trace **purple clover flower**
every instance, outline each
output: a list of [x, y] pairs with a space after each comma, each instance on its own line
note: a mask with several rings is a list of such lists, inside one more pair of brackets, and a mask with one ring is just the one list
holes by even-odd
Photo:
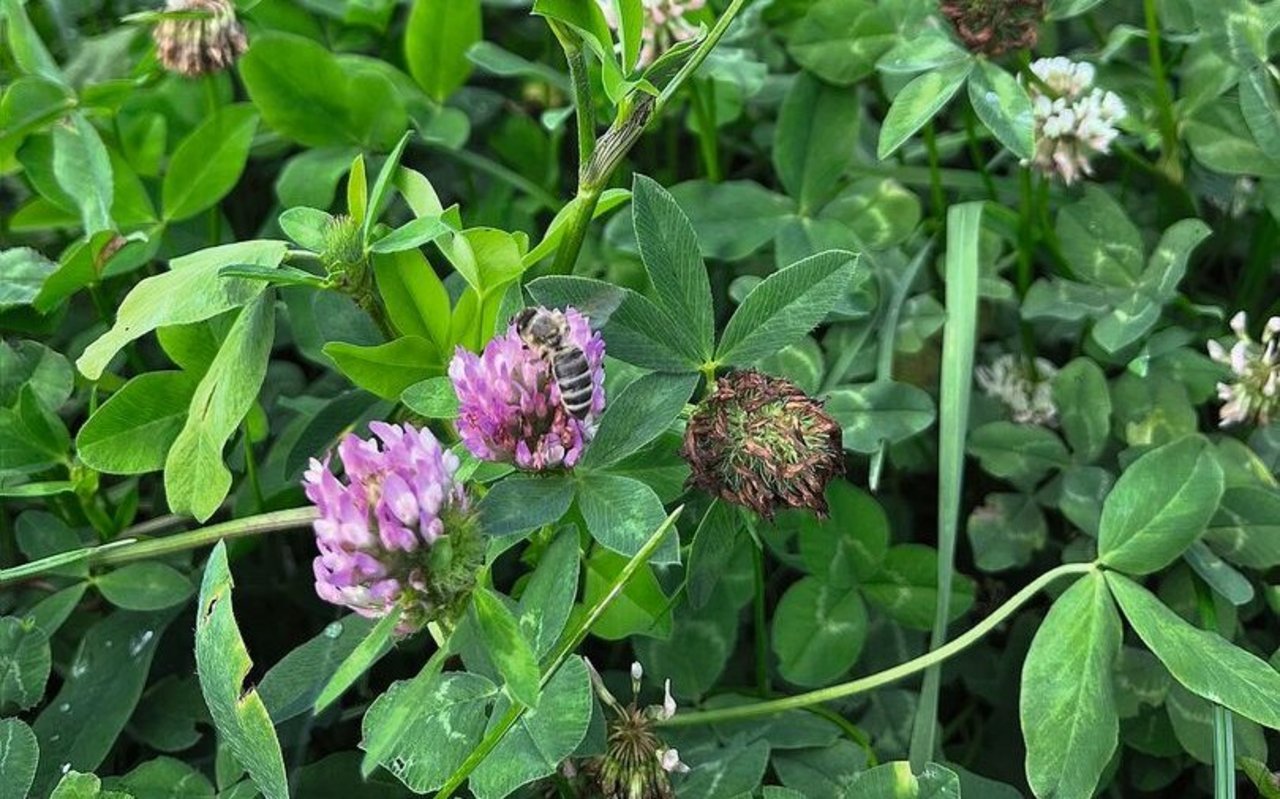
[[[445, 583], [457, 582], [456, 577], [432, 573], [442, 559], [431, 556], [442, 540], [466, 532], [465, 524], [449, 530], [450, 522], [464, 520], [468, 502], [461, 483], [454, 476], [460, 463], [456, 455], [443, 448], [429, 430], [377, 422], [369, 424], [377, 440], [348, 435], [340, 443], [337, 450], [347, 478], [344, 483], [329, 470], [329, 455], [322, 462], [313, 458], [304, 477], [305, 492], [320, 513], [314, 525], [319, 553], [313, 563], [317, 593], [322, 599], [376, 619], [399, 607], [406, 612], [399, 629], [403, 634], [416, 629], [449, 599], [441, 589]], [[448, 550], [456, 550], [458, 545], [451, 541]], [[452, 565], [454, 559], [445, 557], [446, 565]]]
[[605, 346], [602, 336], [591, 331], [586, 317], [571, 307], [563, 311], [569, 330], [568, 343], [582, 350], [590, 367], [593, 387], [590, 408], [585, 419], [579, 420], [565, 410], [547, 358], [524, 343], [512, 324], [503, 335], [492, 338], [480, 355], [458, 348], [448, 372], [460, 401], [460, 415], [457, 421], [458, 432], [469, 451], [479, 459], [511, 463], [523, 469], [536, 470], [573, 466], [580, 457], [605, 406], [603, 361]]

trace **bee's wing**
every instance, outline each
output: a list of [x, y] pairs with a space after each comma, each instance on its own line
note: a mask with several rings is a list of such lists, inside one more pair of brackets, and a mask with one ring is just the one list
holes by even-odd
[[625, 300], [626, 290], [598, 280], [552, 276], [537, 279], [529, 288], [536, 300], [551, 306], [571, 306], [587, 317], [592, 329], [598, 330], [605, 326], [611, 316]]
[[620, 290], [603, 292], [589, 298], [586, 302], [576, 306], [581, 313], [587, 317], [590, 327], [594, 330], [600, 330], [607, 324], [612, 314], [621, 304], [626, 295]]

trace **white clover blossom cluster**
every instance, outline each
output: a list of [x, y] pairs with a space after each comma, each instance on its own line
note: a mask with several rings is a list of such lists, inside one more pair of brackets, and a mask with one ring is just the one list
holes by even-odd
[[[687, 15], [704, 7], [707, 0], [641, 0], [646, 16], [637, 66], [646, 66], [677, 43], [694, 38], [699, 33], [699, 26], [686, 19]], [[617, 31], [620, 23], [614, 0], [597, 0], [610, 27]]]
[[1007, 354], [998, 357], [989, 364], [975, 368], [975, 378], [986, 395], [1000, 401], [1009, 409], [1015, 422], [1022, 424], [1032, 424], [1054, 426], [1057, 421], [1057, 409], [1053, 401], [1051, 382], [1059, 370], [1055, 365], [1043, 358], [1035, 358], [1035, 376], [1028, 375], [1019, 355]]
[[1071, 184], [1081, 176], [1093, 174], [1090, 159], [1095, 154], [1106, 154], [1118, 134], [1117, 123], [1127, 115], [1126, 105], [1115, 93], [1094, 87], [1095, 69], [1090, 63], [1072, 61], [1064, 57], [1041, 58], [1031, 65], [1031, 69], [1040, 82], [1031, 81], [1028, 88], [1032, 99], [1036, 138], [1036, 150], [1034, 158], [1027, 162], [1046, 174], [1060, 176], [1065, 183]]
[[1246, 313], [1240, 310], [1229, 322], [1237, 340], [1229, 349], [1216, 340], [1208, 341], [1208, 353], [1213, 360], [1230, 368], [1235, 378], [1233, 383], [1220, 382], [1217, 386], [1219, 397], [1224, 403], [1219, 412], [1220, 426], [1226, 426], [1254, 421], [1261, 425], [1266, 425], [1280, 414], [1280, 316], [1271, 316], [1264, 327], [1260, 341], [1256, 341], [1248, 334]]

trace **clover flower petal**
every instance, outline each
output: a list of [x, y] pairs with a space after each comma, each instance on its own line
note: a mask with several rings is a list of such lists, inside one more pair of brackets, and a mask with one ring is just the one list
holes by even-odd
[[248, 47], [244, 30], [236, 17], [234, 5], [228, 0], [168, 0], [164, 11], [193, 16], [163, 19], [153, 30], [158, 59], [166, 70], [189, 77], [195, 77], [228, 69]]
[[[400, 632], [409, 633], [446, 610], [469, 589], [484, 548], [469, 522], [468, 501], [462, 484], [454, 478], [460, 463], [456, 455], [443, 448], [429, 430], [376, 422], [369, 425], [376, 438], [364, 439], [348, 434], [337, 447], [346, 481], [330, 472], [330, 457], [312, 460], [304, 475], [304, 491], [319, 513], [313, 526], [319, 555], [312, 561], [317, 593], [323, 600], [348, 607], [364, 616], [376, 618], [401, 611]], [[449, 558], [441, 558], [434, 550], [447, 537]]]
[[1280, 316], [1271, 317], [1264, 327], [1260, 340], [1254, 340], [1247, 330], [1247, 315], [1242, 311], [1231, 318], [1230, 325], [1237, 339], [1229, 349], [1218, 341], [1210, 340], [1207, 347], [1210, 357], [1216, 362], [1228, 367], [1234, 378], [1232, 382], [1221, 382], [1217, 385], [1218, 397], [1224, 403], [1219, 411], [1220, 427], [1252, 422], [1265, 426], [1280, 415]]
[[483, 460], [511, 463], [522, 469], [537, 470], [575, 466], [594, 431], [594, 426], [605, 405], [603, 360], [606, 347], [600, 335], [591, 331], [586, 317], [570, 307], [563, 312], [569, 329], [569, 343], [583, 351], [591, 373], [592, 399], [586, 418], [578, 420], [565, 409], [548, 358], [524, 343], [512, 324], [505, 333], [490, 340], [480, 355], [458, 348], [448, 370], [461, 406], [456, 428], [464, 444], [473, 455]]
[[1117, 125], [1127, 114], [1126, 105], [1116, 94], [1093, 87], [1096, 70], [1091, 64], [1055, 57], [1039, 59], [1030, 66], [1037, 79], [1029, 84], [1035, 127], [1036, 150], [1033, 159], [1023, 162], [1046, 174], [1058, 176], [1070, 185], [1082, 176], [1092, 174], [1091, 157], [1096, 154], [1106, 154], [1119, 134]]

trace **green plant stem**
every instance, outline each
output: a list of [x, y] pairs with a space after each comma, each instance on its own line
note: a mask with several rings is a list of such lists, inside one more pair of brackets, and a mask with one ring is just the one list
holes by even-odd
[[[1231, 712], [1216, 702], [1213, 706], [1214, 783], [1214, 799], [1235, 799], [1235, 765], [1233, 719]], [[1194, 575], [1193, 580], [1195, 588], [1198, 612], [1203, 629], [1213, 631], [1217, 628], [1215, 604], [1212, 591], [1202, 578]]]
[[105, 510], [97, 505], [95, 497], [76, 494], [83, 514], [97, 533], [100, 539], [110, 537], [115, 531], [115, 524]]
[[[921, 269], [933, 250], [933, 239], [916, 254], [899, 275], [879, 267], [877, 272], [882, 282], [882, 293], [889, 294], [889, 300], [879, 326], [880, 335], [878, 344], [876, 378], [877, 382], [892, 380], [897, 331], [902, 308], [909, 292]], [[871, 457], [868, 485], [872, 492], [878, 490], [880, 477], [887, 452], [887, 443], [882, 440], [878, 449]], [[864, 256], [868, 252], [863, 246]]]
[[294, 261], [308, 261], [321, 262], [321, 258], [320, 254], [304, 249], [287, 249], [283, 261], [287, 263]]
[[674, 77], [662, 90], [655, 105], [654, 118], [657, 118], [674, 97], [681, 87], [698, 69], [723, 36], [736, 16], [746, 4], [747, 0], [732, 0], [691, 57], [681, 68]]
[[929, 183], [930, 189], [932, 215], [936, 224], [940, 229], [945, 223], [945, 199], [940, 174], [940, 160], [937, 142], [936, 130], [933, 123], [929, 122], [924, 126], [923, 137], [927, 154], [930, 179]]
[[253, 451], [253, 444], [247, 424], [242, 426], [246, 478], [250, 486], [254, 503], [254, 509], [256, 513], [262, 513], [265, 506], [265, 499], [261, 488], [258, 469], [255, 455]]
[[[548, 274], [564, 275], [572, 273], [601, 193], [624, 158], [652, 120], [656, 118], [694, 73], [721, 38], [747, 0], [732, 0], [690, 58], [656, 98], [640, 92], [633, 92], [620, 102], [614, 122], [606, 132], [596, 140], [588, 163], [580, 171], [575, 201], [579, 204], [566, 224], [564, 236]], [[583, 131], [579, 122], [579, 135]]]
[[707, 83], [705, 92], [702, 84], [692, 79], [689, 83], [691, 102], [698, 125], [698, 137], [702, 159], [707, 179], [712, 182], [720, 182], [722, 179], [718, 146], [714, 98], [714, 83]]
[[983, 158], [975, 124], [975, 114], [970, 106], [965, 113], [965, 132], [970, 158], [975, 168], [980, 174], [989, 199], [995, 202], [998, 198], [996, 188]]
[[[1020, 301], [1025, 298], [1033, 282], [1034, 272], [1033, 258], [1036, 244], [1035, 229], [1035, 195], [1031, 170], [1024, 169], [1020, 179], [1021, 211], [1018, 233], [1019, 237], [1016, 276], [1016, 287]], [[1020, 338], [1024, 359], [1029, 363], [1034, 361], [1036, 350], [1032, 328], [1028, 322], [1020, 319], [1019, 324]]]
[[856, 334], [856, 339], [847, 343], [837, 351], [834, 362], [828, 371], [818, 394], [826, 394], [838, 386], [845, 378], [871, 334], [877, 328], [869, 319]]
[[557, 250], [550, 272], [551, 274], [564, 275], [572, 273], [599, 200], [602, 188], [588, 185], [581, 185], [575, 198], [574, 210], [567, 223], [564, 236]]
[[[683, 511], [683, 506], [679, 506], [668, 516], [618, 574], [609, 591], [599, 598], [577, 624], [572, 634], [563, 639], [549, 657], [541, 672], [540, 686], [545, 687], [573, 651], [580, 645], [594, 625], [621, 593], [632, 577], [655, 553]], [[435, 795], [435, 799], [447, 799], [464, 784], [471, 774], [495, 748], [506, 734], [519, 720], [527, 708], [514, 702], [508, 710], [490, 730]]]
[[1172, 93], [1164, 65], [1161, 50], [1161, 35], [1156, 0], [1143, 0], [1144, 15], [1147, 33], [1148, 56], [1156, 93], [1157, 109], [1162, 145], [1161, 171], [1173, 182], [1180, 185], [1184, 176], [1179, 156], [1177, 122], [1174, 114]]
[[[371, 279], [366, 287], [353, 297], [356, 303], [371, 319], [386, 341], [392, 341], [399, 338], [399, 334], [391, 322], [383, 302]], [[372, 266], [367, 267], [370, 277], [372, 277]]]
[[763, 697], [769, 696], [771, 692], [769, 673], [769, 647], [765, 590], [765, 558], [763, 550], [758, 541], [753, 541], [751, 547], [754, 570], [753, 616], [755, 653], [756, 683], [758, 694]]
[[579, 174], [579, 184], [583, 180], [595, 148], [596, 140], [595, 112], [590, 78], [584, 49], [580, 37], [570, 29], [555, 20], [548, 19], [548, 24], [564, 52], [570, 75], [570, 83], [574, 97]]
[[1063, 577], [1082, 574], [1095, 570], [1095, 564], [1072, 563], [1059, 566], [1043, 574], [1012, 597], [991, 614], [965, 633], [953, 639], [941, 647], [914, 659], [877, 673], [841, 684], [780, 699], [709, 710], [680, 713], [668, 720], [658, 722], [659, 726], [685, 726], [716, 723], [771, 715], [795, 709], [803, 709], [866, 692], [920, 673], [935, 664], [946, 660], [971, 646], [993, 630], [1047, 586]]
[[805, 708], [806, 711], [825, 719], [841, 728], [847, 738], [864, 751], [867, 759], [866, 768], [873, 768], [879, 764], [878, 757], [875, 751], [870, 738], [866, 733], [843, 716], [821, 705], [817, 705]]
[[85, 562], [91, 565], [116, 565], [137, 560], [160, 557], [200, 547], [212, 545], [221, 540], [227, 540], [307, 526], [317, 517], [315, 508], [307, 507], [273, 512], [216, 524], [190, 531], [155, 539], [143, 540], [131, 537], [132, 528], [123, 531], [121, 540], [106, 545], [58, 554], [0, 572], [0, 587], [40, 576], [70, 563]]

